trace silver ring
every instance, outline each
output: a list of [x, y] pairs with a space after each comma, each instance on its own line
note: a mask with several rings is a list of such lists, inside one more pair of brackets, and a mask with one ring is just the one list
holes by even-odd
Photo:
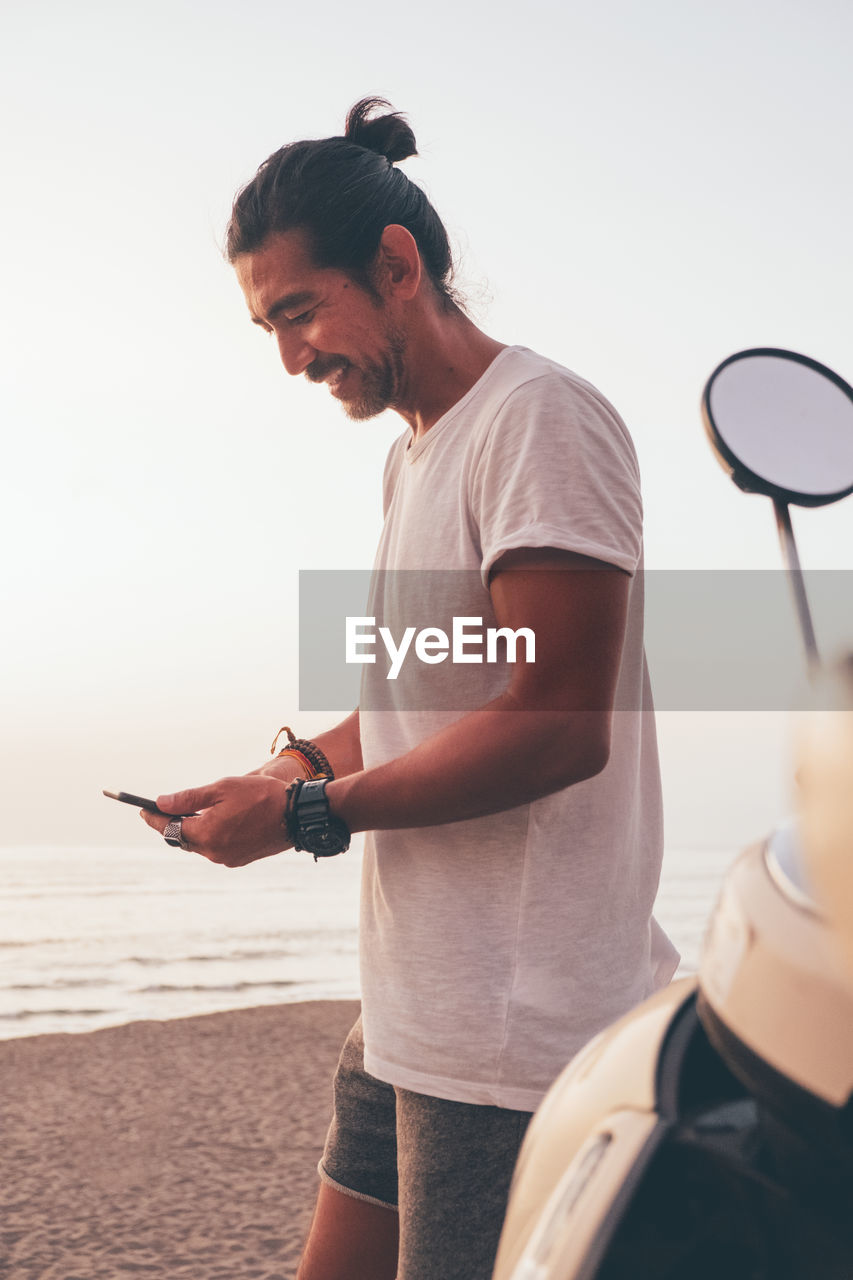
[[182, 832], [182, 817], [179, 817], [169, 822], [163, 832], [163, 837], [167, 844], [174, 847], [178, 847], [185, 851], [189, 850], [189, 846], [183, 837]]

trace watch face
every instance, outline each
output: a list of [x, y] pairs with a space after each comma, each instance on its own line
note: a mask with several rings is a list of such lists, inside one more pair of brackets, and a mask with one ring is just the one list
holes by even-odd
[[326, 779], [304, 783], [298, 793], [295, 803], [295, 823], [297, 835], [297, 846], [314, 854], [315, 858], [335, 855], [346, 850], [350, 842], [350, 833], [345, 824], [330, 814], [328, 801], [325, 794]]
[[312, 833], [309, 849], [316, 856], [333, 856], [346, 850], [349, 846], [349, 839], [345, 829], [335, 830], [335, 827], [330, 825], [327, 829], [321, 832]]

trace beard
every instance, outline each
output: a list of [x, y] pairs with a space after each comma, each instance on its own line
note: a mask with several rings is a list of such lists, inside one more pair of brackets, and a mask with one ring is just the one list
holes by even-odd
[[385, 332], [386, 345], [378, 360], [365, 359], [359, 365], [340, 355], [325, 355], [314, 360], [305, 372], [311, 382], [324, 382], [331, 373], [341, 370], [345, 373], [354, 368], [360, 376], [360, 386], [351, 398], [339, 397], [346, 416], [355, 421], [368, 420], [395, 406], [399, 401], [404, 378], [404, 355], [407, 343], [404, 333], [395, 327], [388, 327]]

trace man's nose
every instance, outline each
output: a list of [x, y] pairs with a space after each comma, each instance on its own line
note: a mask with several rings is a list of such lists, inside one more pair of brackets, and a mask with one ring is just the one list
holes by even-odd
[[278, 344], [281, 361], [287, 373], [291, 375], [297, 375], [303, 373], [308, 366], [314, 359], [317, 353], [298, 333], [280, 333], [278, 337]]

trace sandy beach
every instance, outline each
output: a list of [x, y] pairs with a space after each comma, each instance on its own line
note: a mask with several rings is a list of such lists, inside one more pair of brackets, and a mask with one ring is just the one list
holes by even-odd
[[0, 1042], [0, 1275], [5, 1280], [118, 1280], [123, 1277], [217, 1280], [292, 1280], [316, 1192], [316, 1163], [321, 1151], [331, 1103], [331, 1076], [343, 1038], [358, 1013], [354, 1001], [320, 1001], [243, 1010], [165, 1022], [139, 1022], [80, 1035], [48, 1035]]

